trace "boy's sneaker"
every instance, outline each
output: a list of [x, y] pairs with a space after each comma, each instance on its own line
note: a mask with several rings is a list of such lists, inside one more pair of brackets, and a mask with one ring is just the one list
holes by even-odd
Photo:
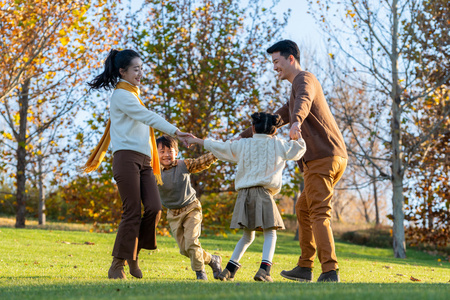
[[284, 270], [279, 274], [283, 277], [290, 280], [294, 280], [304, 282], [311, 282], [313, 276], [312, 272], [312, 268], [311, 268], [296, 266], [295, 268], [289, 271]]
[[260, 268], [254, 277], [254, 280], [257, 281], [269, 282], [273, 282], [273, 280], [270, 275], [270, 274], [266, 272], [267, 271], [261, 268]]
[[205, 271], [196, 271], [197, 280], [206, 280], [204, 281], [208, 280], [207, 275]]
[[222, 260], [221, 256], [215, 255], [213, 255], [212, 254], [210, 263], [208, 265], [212, 268], [214, 279], [219, 279], [219, 275], [222, 271], [222, 267], [221, 266]]
[[333, 270], [328, 272], [322, 273], [321, 274], [318, 279], [317, 282], [340, 282], [339, 273], [339, 271], [337, 270]]

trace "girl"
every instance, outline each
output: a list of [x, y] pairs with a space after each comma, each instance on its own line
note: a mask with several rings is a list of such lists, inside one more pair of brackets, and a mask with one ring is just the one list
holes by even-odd
[[[161, 215], [161, 205], [156, 182], [161, 183], [159, 162], [153, 128], [172, 136], [176, 136], [184, 141], [190, 134], [182, 132], [155, 113], [146, 109], [139, 97], [139, 84], [143, 75], [142, 68], [143, 63], [138, 53], [132, 50], [111, 50], [105, 62], [103, 72], [88, 83], [91, 88], [97, 90], [103, 88], [107, 90], [115, 88], [110, 100], [110, 119], [99, 145], [94, 150], [84, 168], [86, 173], [95, 170], [101, 162], [111, 141], [113, 149], [113, 174], [119, 190], [123, 205], [123, 214], [118, 230], [112, 254], [113, 260], [107, 276], [113, 279], [122, 279], [126, 278], [123, 267], [127, 261], [132, 276], [139, 278], [143, 276], [138, 264], [138, 254], [141, 249], [156, 249], [156, 227]], [[144, 213], [141, 219], [141, 200], [144, 207]]]
[[287, 141], [281, 140], [274, 136], [282, 121], [279, 115], [267, 113], [256, 113], [251, 116], [254, 134], [252, 138], [222, 142], [209, 139], [204, 140], [193, 137], [188, 139], [188, 143], [195, 143], [203, 145], [205, 149], [211, 152], [219, 159], [237, 163], [237, 168], [235, 182], [235, 187], [238, 192], [230, 227], [235, 228], [240, 228], [244, 230], [243, 236], [237, 244], [229, 262], [219, 276], [222, 281], [233, 280], [236, 272], [240, 267], [239, 261], [255, 237], [255, 230], [263, 230], [264, 240], [261, 266], [253, 279], [257, 281], [273, 281], [270, 275], [270, 271], [276, 243], [276, 230], [285, 228], [280, 214], [272, 197], [280, 191], [282, 183], [282, 172], [286, 160], [299, 160], [306, 151], [305, 141], [301, 138], [296, 141]]

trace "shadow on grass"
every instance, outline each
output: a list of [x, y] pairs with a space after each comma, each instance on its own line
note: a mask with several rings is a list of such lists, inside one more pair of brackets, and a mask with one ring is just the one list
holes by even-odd
[[[363, 260], [370, 263], [377, 262], [428, 267], [450, 269], [450, 264], [446, 263], [442, 264], [437, 263], [437, 259], [441, 257], [444, 262], [446, 260], [442, 257], [438, 256], [434, 257], [420, 251], [407, 248], [407, 259], [402, 259], [394, 258], [392, 249], [388, 248], [367, 247], [353, 244], [346, 241], [336, 240], [336, 249], [339, 260], [348, 259]], [[208, 239], [200, 240], [203, 247], [208, 250], [229, 251], [233, 251], [236, 244], [242, 236], [242, 232], [238, 231], [237, 234], [231, 234], [226, 238], [219, 236], [214, 236], [208, 235]], [[286, 232], [278, 232], [277, 241], [276, 255], [300, 255], [301, 253], [298, 241], [294, 241], [294, 234]], [[257, 233], [255, 240], [246, 252], [261, 253], [264, 239], [261, 233]], [[367, 253], [363, 253], [365, 249]]]

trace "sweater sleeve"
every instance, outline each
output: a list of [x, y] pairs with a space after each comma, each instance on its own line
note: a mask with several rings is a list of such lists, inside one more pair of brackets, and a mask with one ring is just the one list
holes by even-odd
[[305, 76], [298, 76], [294, 79], [292, 87], [295, 96], [293, 106], [291, 109], [292, 122], [299, 122], [301, 125], [310, 112], [313, 100], [315, 97], [315, 82], [314, 78], [312, 74], [306, 72]]
[[305, 141], [301, 138], [297, 140], [285, 141], [281, 141], [281, 149], [283, 157], [286, 160], [293, 160], [295, 161], [301, 159], [306, 151], [306, 146]]
[[148, 110], [145, 106], [141, 105], [138, 99], [131, 93], [127, 91], [122, 89], [115, 90], [115, 92], [111, 101], [115, 101], [118, 109], [125, 113], [129, 117], [133, 119], [149, 126], [167, 134], [174, 136], [177, 128], [168, 122], [163, 118], [154, 112]]
[[208, 152], [208, 153], [194, 159], [185, 159], [184, 162], [186, 164], [187, 168], [190, 173], [197, 173], [209, 168], [213, 163], [217, 161], [217, 158], [210, 152]]
[[283, 122], [280, 127], [286, 125], [284, 124], [288, 124], [290, 122], [289, 115], [289, 108], [288, 103], [285, 103], [283, 106], [276, 111], [275, 110], [275, 114], [279, 114], [281, 117]]
[[218, 159], [231, 162], [238, 162], [238, 155], [237, 146], [239, 141], [232, 142], [230, 141], [223, 142], [210, 139], [205, 139], [204, 144], [205, 151], [206, 150], [212, 152]]

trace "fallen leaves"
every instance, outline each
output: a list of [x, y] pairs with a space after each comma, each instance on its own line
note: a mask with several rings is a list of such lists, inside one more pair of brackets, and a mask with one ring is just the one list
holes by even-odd
[[420, 282], [421, 280], [416, 278], [412, 276], [410, 276], [410, 280], [416, 282]]
[[59, 243], [65, 244], [78, 245], [95, 245], [95, 243], [87, 241], [83, 243], [75, 243], [64, 241], [59, 241], [61, 242], [56, 242]]

